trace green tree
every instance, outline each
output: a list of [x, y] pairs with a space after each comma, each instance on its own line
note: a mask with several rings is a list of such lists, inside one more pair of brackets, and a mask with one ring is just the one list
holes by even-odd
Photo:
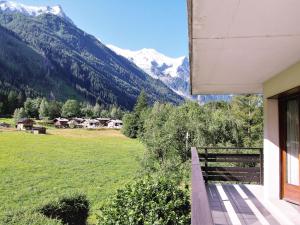
[[143, 110], [147, 109], [148, 105], [147, 100], [147, 96], [144, 90], [143, 89], [137, 99], [137, 101], [134, 107], [134, 112], [138, 115], [140, 115]]
[[49, 119], [53, 119], [61, 116], [62, 104], [60, 102], [54, 101], [50, 101], [48, 104], [48, 115]]
[[18, 106], [18, 94], [14, 91], [11, 90], [8, 95], [7, 100], [8, 98], [7, 102], [8, 100], [8, 107], [9, 113], [15, 112], [14, 111]]
[[21, 119], [24, 118], [28, 117], [27, 116], [27, 114], [25, 110], [23, 109], [25, 108], [18, 108], [16, 109], [15, 110], [13, 116], [15, 122], [16, 122]]
[[131, 138], [137, 138], [139, 135], [142, 136], [142, 132], [144, 124], [144, 119], [142, 116], [143, 112], [147, 110], [148, 108], [147, 97], [145, 92], [141, 91], [134, 108], [134, 110], [131, 114], [133, 115], [126, 114], [123, 118], [123, 134]]
[[48, 101], [44, 98], [43, 98], [40, 105], [39, 110], [39, 118], [44, 119], [48, 117], [49, 117], [49, 105]]
[[38, 118], [39, 116], [39, 110], [40, 104], [42, 100], [41, 98], [31, 99], [32, 98], [27, 98], [25, 102], [24, 103], [24, 108], [27, 115], [32, 118]]
[[160, 161], [164, 161], [168, 155], [172, 154], [169, 144], [170, 140], [168, 136], [168, 130], [165, 129], [165, 125], [170, 115], [175, 109], [171, 104], [160, 104], [157, 101], [149, 112], [144, 122], [142, 140], [146, 145], [149, 152], [154, 158]]
[[96, 118], [98, 118], [102, 116], [101, 113], [102, 109], [100, 105], [101, 104], [96, 103], [93, 109], [93, 116]]
[[87, 118], [92, 118], [94, 116], [94, 112], [93, 107], [91, 104], [87, 103], [83, 103], [81, 106], [81, 115], [85, 116]]
[[77, 100], [67, 100], [63, 106], [62, 109], [62, 116], [65, 117], [69, 118], [74, 117], [80, 116], [80, 105]]
[[232, 112], [234, 119], [236, 123], [238, 133], [237, 134], [237, 138], [240, 146], [251, 147], [261, 147], [263, 138], [263, 103], [262, 96], [258, 95], [242, 95], [240, 96], [235, 96], [231, 102], [232, 108]]
[[132, 113], [126, 113], [123, 117], [123, 124], [122, 133], [126, 136], [132, 138], [136, 138], [138, 129], [135, 115]]

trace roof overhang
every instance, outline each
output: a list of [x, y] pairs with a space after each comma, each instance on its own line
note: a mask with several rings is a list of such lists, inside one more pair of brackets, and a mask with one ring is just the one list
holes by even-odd
[[270, 78], [294, 64], [300, 60], [300, 0], [188, 0], [190, 64], [191, 68], [191, 90], [192, 94], [231, 94], [262, 93], [263, 83]]

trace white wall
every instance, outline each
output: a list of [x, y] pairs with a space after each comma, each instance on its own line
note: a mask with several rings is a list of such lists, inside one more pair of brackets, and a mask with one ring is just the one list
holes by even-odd
[[279, 136], [279, 122], [278, 103], [278, 99], [265, 99], [264, 106], [264, 187], [265, 197], [269, 199], [280, 199], [280, 159]]
[[264, 95], [264, 160], [264, 185], [265, 197], [272, 199], [280, 199], [280, 159], [279, 136], [279, 124], [278, 99], [268, 99], [268, 98], [292, 89], [296, 87], [300, 86], [300, 62], [290, 67], [263, 83]]

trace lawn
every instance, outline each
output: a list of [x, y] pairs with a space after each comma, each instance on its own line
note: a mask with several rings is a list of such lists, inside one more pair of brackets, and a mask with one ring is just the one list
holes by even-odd
[[139, 159], [142, 155], [144, 151], [143, 145], [136, 140], [129, 139], [122, 135], [119, 131], [113, 130], [92, 130], [92, 131], [80, 129], [51, 129], [47, 135], [35, 135], [23, 132], [0, 130], [0, 216], [11, 210], [18, 210], [22, 208], [29, 209], [34, 208], [42, 203], [63, 195], [75, 192], [85, 193], [90, 201], [92, 206], [92, 211], [98, 208], [104, 200], [108, 199], [117, 189], [134, 178], [139, 168]]

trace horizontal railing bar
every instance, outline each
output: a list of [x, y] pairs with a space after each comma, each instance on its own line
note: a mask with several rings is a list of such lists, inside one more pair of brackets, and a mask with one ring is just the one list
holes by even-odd
[[218, 150], [216, 149], [222, 149], [227, 150], [225, 149], [232, 150], [249, 150], [247, 149], [252, 150], [259, 150], [264, 148], [254, 147], [197, 147], [198, 151], [199, 149], [203, 150], [201, 149], [207, 149], [209, 150], [214, 149]]
[[230, 158], [228, 157], [237, 158], [241, 157], [244, 158], [251, 157], [255, 157], [259, 158], [260, 156], [260, 154], [236, 154], [228, 153], [230, 154], [219, 153], [221, 154], [217, 153], [210, 153], [206, 154], [203, 153], [199, 154], [200, 159], [201, 157], [212, 158], [221, 157]]
[[242, 162], [245, 163], [258, 163], [260, 162], [259, 158], [257, 159], [251, 159], [235, 158], [209, 158], [205, 160], [207, 161], [205, 162], [219, 162], [236, 163]]
[[203, 172], [204, 171], [206, 170], [207, 172], [211, 171], [228, 172], [233, 172], [237, 171], [246, 172], [260, 172], [260, 167], [213, 167], [213, 166], [205, 168], [203, 165], [201, 168]]
[[228, 176], [234, 176], [239, 177], [260, 176], [260, 175], [259, 171], [258, 173], [254, 172], [243, 173], [235, 172], [222, 172], [214, 171], [211, 171], [207, 172], [203, 172], [203, 175], [208, 176], [217, 176], [221, 175]]

